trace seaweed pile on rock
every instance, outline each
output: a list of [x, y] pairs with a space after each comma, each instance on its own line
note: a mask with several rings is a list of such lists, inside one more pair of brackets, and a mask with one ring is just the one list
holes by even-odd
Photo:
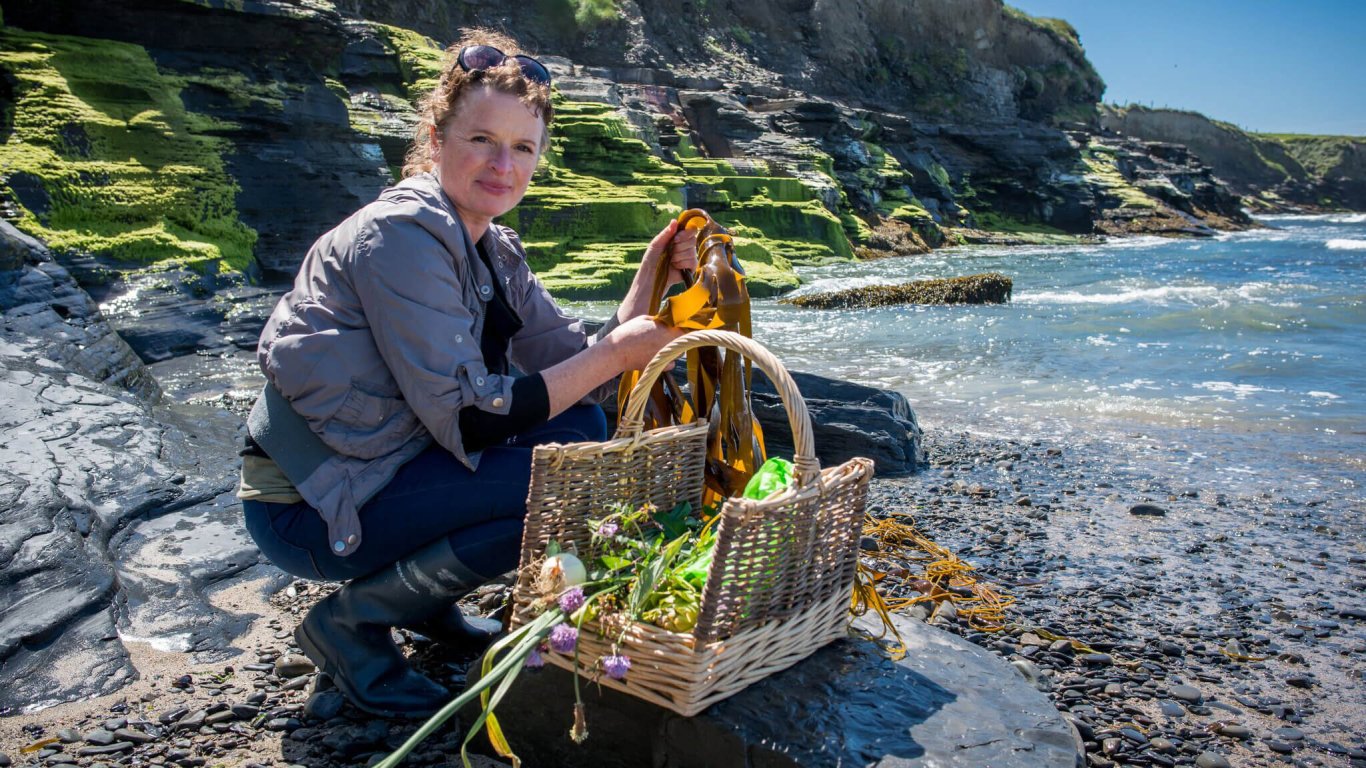
[[901, 304], [981, 304], [1009, 302], [1013, 287], [1012, 279], [998, 273], [984, 273], [960, 277], [914, 281], [899, 285], [875, 285], [830, 292], [809, 294], [782, 299], [781, 302], [807, 308], [826, 309], [863, 308]]

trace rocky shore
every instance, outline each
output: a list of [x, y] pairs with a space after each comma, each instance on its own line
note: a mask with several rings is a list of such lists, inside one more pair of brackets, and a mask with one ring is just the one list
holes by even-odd
[[[1339, 500], [1294, 495], [1225, 495], [1109, 465], [1090, 446], [1027, 444], [930, 431], [926, 437], [933, 469], [916, 477], [875, 481], [869, 510], [876, 515], [912, 515], [920, 530], [977, 566], [979, 577], [1015, 597], [1003, 632], [979, 632], [949, 603], [914, 606], [908, 612], [1008, 658], [1076, 724], [1089, 765], [1366, 766], [1366, 709], [1361, 695], [1366, 664], [1366, 565], [1361, 524]], [[134, 642], [128, 644], [139, 678], [112, 694], [0, 719], [0, 765], [332, 766], [373, 764], [416, 726], [361, 716], [331, 691], [309, 696], [315, 674], [289, 639], [298, 614], [330, 587], [278, 579], [264, 568], [244, 572], [211, 598], [216, 608], [250, 620], [243, 635], [223, 641], [212, 663]], [[457, 686], [467, 659], [451, 658], [416, 636], [403, 637], [425, 671]], [[445, 728], [411, 758], [413, 764], [447, 764], [457, 750], [461, 731]], [[879, 552], [867, 541], [869, 562], [916, 564], [914, 552]], [[468, 609], [492, 611], [502, 592], [492, 586], [471, 597]], [[1162, 451], [1136, 437], [1133, 451]]]

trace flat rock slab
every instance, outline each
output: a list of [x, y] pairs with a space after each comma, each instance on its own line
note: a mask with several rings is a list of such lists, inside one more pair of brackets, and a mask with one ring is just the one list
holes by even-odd
[[895, 617], [909, 653], [897, 663], [886, 659], [871, 641], [852, 638], [838, 640], [796, 666], [776, 674], [688, 719], [619, 692], [583, 683], [589, 739], [576, 746], [567, 735], [572, 724], [573, 692], [570, 673], [553, 667], [521, 675], [497, 711], [505, 734], [526, 765], [594, 766], [705, 766], [712, 768], [771, 766], [920, 766], [976, 768], [1075, 768], [1080, 748], [1074, 732], [1050, 702], [1002, 659], [956, 636], [914, 620]]

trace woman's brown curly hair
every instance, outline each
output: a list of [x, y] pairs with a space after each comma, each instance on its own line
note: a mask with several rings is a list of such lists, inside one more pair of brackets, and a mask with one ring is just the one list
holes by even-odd
[[[482, 28], [470, 28], [455, 42], [446, 49], [442, 75], [437, 86], [420, 100], [418, 109], [419, 121], [415, 129], [414, 140], [407, 151], [402, 176], [406, 178], [432, 169], [432, 127], [443, 133], [450, 120], [456, 116], [462, 96], [473, 87], [488, 87], [498, 92], [516, 96], [542, 120], [543, 129], [540, 144], [541, 151], [545, 151], [549, 137], [549, 126], [553, 117], [550, 86], [533, 82], [524, 77], [513, 55], [526, 54], [517, 42], [506, 34]], [[460, 50], [470, 45], [489, 45], [502, 51], [509, 57], [497, 67], [467, 72], [458, 63]]]

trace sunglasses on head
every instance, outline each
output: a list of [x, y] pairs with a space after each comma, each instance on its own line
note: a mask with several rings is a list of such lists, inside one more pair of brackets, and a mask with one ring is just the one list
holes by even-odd
[[551, 75], [545, 66], [534, 58], [524, 55], [517, 55], [509, 57], [500, 50], [489, 45], [472, 45], [462, 48], [458, 57], [458, 62], [463, 71], [470, 72], [486, 70], [500, 65], [509, 58], [516, 61], [524, 77], [533, 82], [548, 86], [551, 82]]

